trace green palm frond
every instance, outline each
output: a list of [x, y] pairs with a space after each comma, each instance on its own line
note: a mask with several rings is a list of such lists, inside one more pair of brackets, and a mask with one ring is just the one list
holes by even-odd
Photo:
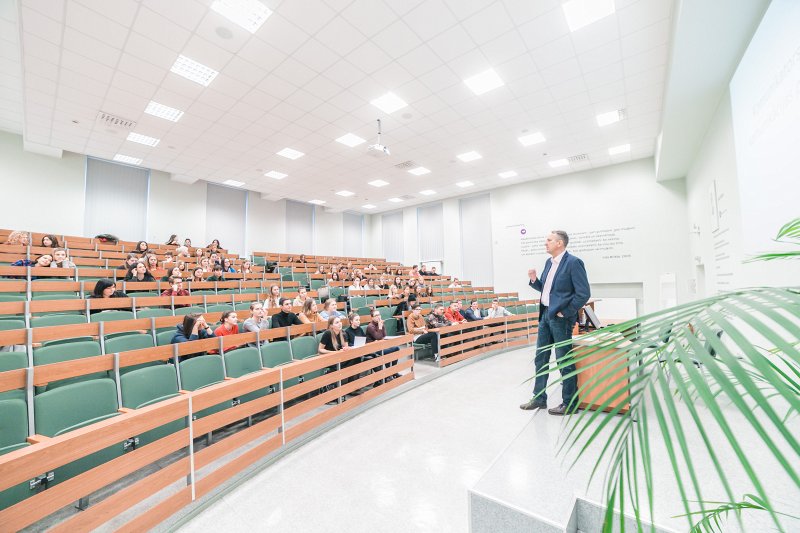
[[[719, 506], [704, 513], [698, 511], [678, 516], [683, 516], [702, 515], [702, 518], [692, 526], [689, 533], [701, 533], [706, 532], [711, 533], [718, 532], [722, 532], [723, 521], [732, 511], [738, 515], [744, 510], [755, 510], [768, 511], [764, 501], [752, 494], [745, 494], [743, 500], [736, 502], [729, 502], [711, 501], [705, 503]], [[795, 516], [778, 513], [793, 518], [799, 518]]]
[[[590, 449], [596, 463], [589, 480], [598, 476], [602, 464], [607, 467], [605, 473], [606, 527], [610, 532], [615, 510], [622, 516], [630, 505], [640, 530], [653, 511], [654, 491], [653, 464], [658, 460], [650, 446], [651, 439], [660, 433], [680, 495], [684, 516], [712, 513], [702, 493], [707, 480], [697, 479], [697, 464], [710, 465], [728, 502], [734, 502], [743, 491], [733, 486], [732, 470], [742, 471], [753, 494], [751, 501], [761, 504], [779, 530], [782, 526], [770, 497], [768, 482], [753, 464], [750, 453], [755, 449], [774, 458], [800, 492], [800, 435], [786, 427], [787, 418], [800, 410], [800, 293], [796, 289], [762, 288], [731, 292], [685, 304], [593, 332], [580, 338], [592, 345], [575, 347], [572, 359], [540, 372], [545, 374], [575, 362], [579, 369], [550, 383], [551, 389], [565, 378], [591, 369], [600, 371], [584, 380], [577, 392], [581, 399], [605, 397], [596, 410], [583, 410], [569, 417], [558, 452], [572, 458], [571, 467]], [[714, 443], [724, 440], [734, 456], [721, 458]], [[738, 430], [744, 424], [754, 434], [744, 439]], [[693, 500], [700, 504], [699, 511], [689, 508]], [[623, 412], [627, 402], [628, 415], [614, 416]], [[775, 347], [764, 351], [762, 344]], [[699, 437], [702, 446], [693, 445]]]
[[[781, 227], [773, 241], [781, 243], [800, 244], [800, 218], [796, 218]], [[768, 261], [782, 259], [791, 259], [800, 257], [800, 251], [796, 251], [776, 252], [772, 252], [760, 254], [747, 259], [745, 263], [761, 261]]]

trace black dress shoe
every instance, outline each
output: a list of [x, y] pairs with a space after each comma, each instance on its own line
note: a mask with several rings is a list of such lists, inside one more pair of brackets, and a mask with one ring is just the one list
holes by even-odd
[[572, 410], [568, 411], [566, 405], [562, 403], [558, 406], [550, 409], [548, 409], [548, 414], [556, 416], [562, 416], [566, 414], [572, 414]]
[[529, 410], [546, 409], [547, 407], [546, 401], [545, 401], [540, 398], [535, 398], [537, 399], [532, 399], [528, 402], [520, 405], [520, 409], [525, 410]]

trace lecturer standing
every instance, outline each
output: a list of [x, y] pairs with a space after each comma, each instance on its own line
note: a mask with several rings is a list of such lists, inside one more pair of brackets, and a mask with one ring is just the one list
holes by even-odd
[[[566, 231], [554, 230], [547, 237], [545, 243], [546, 252], [552, 257], [547, 260], [540, 280], [535, 269], [529, 270], [530, 286], [541, 293], [539, 323], [535, 364], [537, 374], [533, 391], [533, 399], [519, 407], [524, 410], [547, 409], [547, 396], [545, 391], [548, 379], [548, 374], [538, 375], [543, 368], [549, 367], [551, 349], [546, 347], [554, 343], [571, 340], [573, 327], [577, 320], [579, 311], [589, 300], [590, 290], [586, 271], [582, 260], [568, 253], [566, 249], [569, 239]], [[577, 408], [577, 400], [571, 405], [577, 389], [577, 376], [571, 376], [562, 381], [562, 402], [559, 406], [548, 410], [550, 415], [562, 415], [574, 412]], [[567, 357], [571, 349], [571, 343], [556, 348], [556, 359], [560, 363]], [[575, 371], [575, 365], [571, 364], [560, 369], [562, 376]]]

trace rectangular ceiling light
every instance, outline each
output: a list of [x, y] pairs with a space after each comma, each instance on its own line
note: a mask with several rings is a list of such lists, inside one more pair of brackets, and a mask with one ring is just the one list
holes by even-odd
[[356, 193], [346, 190], [342, 190], [335, 193], [336, 194], [343, 197], [349, 197], [354, 195]]
[[596, 117], [597, 122], [600, 127], [606, 126], [620, 121], [624, 118], [624, 110], [615, 110], [610, 112], [599, 114]]
[[304, 153], [287, 147], [278, 152], [276, 154], [287, 158], [293, 160], [297, 159], [305, 155]]
[[116, 154], [113, 159], [115, 161], [126, 163], [134, 165], [139, 165], [142, 163], [142, 159], [120, 154]]
[[529, 134], [524, 136], [518, 137], [519, 142], [524, 146], [528, 146], [540, 143], [546, 140], [540, 131], [535, 133]]
[[176, 122], [183, 116], [184, 112], [174, 108], [152, 101], [150, 101], [144, 112], [153, 116], [171, 121]]
[[480, 154], [475, 151], [471, 151], [466, 153], [455, 156], [459, 159], [464, 162], [468, 162], [483, 158]]
[[383, 187], [389, 185], [389, 184], [390, 183], [380, 179], [378, 179], [368, 182], [368, 184], [374, 187], [378, 188]]
[[464, 82], [476, 95], [480, 95], [494, 89], [504, 85], [503, 81], [493, 69], [490, 69], [478, 74], [464, 80]]
[[279, 180], [284, 178], [287, 177], [287, 174], [272, 170], [264, 174], [264, 176]]
[[630, 144], [624, 144], [609, 148], [608, 151], [609, 155], [616, 155], [630, 152], [631, 147]]
[[559, 160], [554, 160], [549, 162], [549, 166], [552, 168], [557, 168], [565, 166], [567, 166], [569, 163], [567, 159], [557, 159]]
[[371, 100], [370, 103], [385, 113], [390, 114], [402, 108], [407, 107], [407, 103], [392, 92], [389, 92], [378, 98]]
[[174, 73], [194, 82], [207, 87], [218, 74], [218, 72], [183, 55], [179, 55], [170, 70]]
[[372, 204], [365, 204], [361, 206], [363, 207], [361, 208], [368, 209], [374, 209], [376, 206]]
[[244, 185], [246, 183], [235, 180], [228, 179], [230, 180], [224, 180], [223, 184], [226, 185], [234, 187], [240, 187]]
[[322, 205], [326, 203], [327, 202], [323, 200], [313, 199], [308, 202], [315, 205]]
[[392, 197], [394, 198], [389, 198], [388, 201], [394, 203], [399, 203], [403, 201], [402, 199], [397, 197]]
[[561, 4], [569, 27], [572, 32], [584, 27], [610, 15], [615, 12], [615, 4], [614, 0], [572, 0]]
[[473, 182], [466, 180], [468, 181], [464, 181], [458, 182], [455, 184], [459, 187], [464, 188], [473, 186], [474, 184]]
[[252, 34], [256, 32], [272, 13], [268, 7], [256, 0], [216, 0], [211, 4], [211, 9], [215, 11]]
[[335, 140], [336, 141], [349, 147], [354, 147], [364, 143], [365, 139], [359, 137], [359, 136], [349, 133]]
[[518, 175], [516, 171], [510, 170], [511, 171], [507, 171], [501, 172], [497, 175], [502, 178], [509, 178], [514, 177]]
[[429, 169], [420, 166], [410, 170], [408, 172], [412, 174], [417, 176], [427, 174], [431, 172]]
[[132, 132], [130, 132], [127, 137], [128, 141], [134, 142], [145, 145], [154, 147], [158, 145], [160, 141], [160, 139], [155, 138], [147, 136]]
[[436, 191], [434, 190], [422, 190], [424, 191], [420, 191], [419, 194], [427, 196], [436, 194]]

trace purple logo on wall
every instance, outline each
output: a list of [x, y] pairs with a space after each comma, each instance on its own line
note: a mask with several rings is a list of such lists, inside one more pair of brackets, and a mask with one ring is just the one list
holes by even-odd
[[520, 231], [521, 234], [524, 235], [528, 232], [527, 231], [525, 228], [522, 228]]

